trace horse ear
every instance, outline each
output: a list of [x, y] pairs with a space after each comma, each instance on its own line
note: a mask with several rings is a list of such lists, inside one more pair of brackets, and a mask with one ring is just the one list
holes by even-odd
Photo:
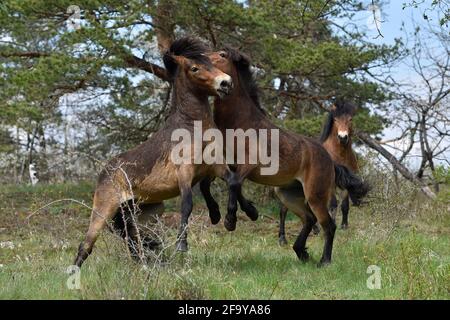
[[170, 78], [173, 80], [177, 71], [178, 67], [178, 66], [182, 66], [185, 62], [186, 58], [179, 56], [174, 55], [169, 52], [166, 52], [163, 57], [163, 61], [166, 69]]
[[234, 48], [230, 47], [226, 47], [224, 50], [228, 52], [229, 55], [231, 60], [238, 65], [246, 67], [250, 65], [252, 63], [251, 62], [250, 58], [246, 55], [242, 53], [238, 50]]
[[249, 56], [243, 53], [240, 53], [239, 51], [240, 59], [239, 63], [243, 66], [247, 67], [250, 66], [251, 62], [251, 60]]
[[178, 56], [174, 55], [173, 58], [175, 61], [179, 66], [183, 66], [185, 64], [186, 60], [186, 58], [182, 56]]

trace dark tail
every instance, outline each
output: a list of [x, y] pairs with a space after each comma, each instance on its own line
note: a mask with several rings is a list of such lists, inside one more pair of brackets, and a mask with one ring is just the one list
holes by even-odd
[[350, 198], [353, 204], [357, 206], [361, 204], [361, 200], [365, 197], [370, 190], [370, 186], [364, 182], [356, 175], [346, 167], [341, 165], [334, 164], [335, 172], [335, 183], [340, 189], [347, 190]]

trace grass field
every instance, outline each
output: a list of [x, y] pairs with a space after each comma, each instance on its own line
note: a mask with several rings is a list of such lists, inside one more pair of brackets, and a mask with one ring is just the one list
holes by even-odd
[[[89, 209], [77, 203], [63, 201], [54, 203], [40, 210], [36, 210], [54, 200], [72, 198], [91, 205], [93, 186], [89, 183], [30, 186], [0, 186], [0, 299], [144, 299], [336, 299], [450, 299], [450, 222], [449, 205], [442, 202], [428, 202], [409, 188], [378, 187], [372, 192], [369, 204], [359, 208], [351, 208], [349, 230], [337, 229], [332, 264], [324, 268], [317, 268], [323, 245], [322, 236], [310, 236], [307, 245], [312, 260], [306, 264], [298, 261], [291, 247], [301, 225], [296, 217], [290, 217], [287, 224], [289, 246], [279, 247], [277, 237], [277, 203], [273, 200], [255, 201], [263, 216], [256, 222], [248, 221], [241, 211], [236, 232], [227, 232], [222, 224], [210, 226], [203, 202], [196, 198], [189, 236], [190, 251], [185, 254], [176, 253], [171, 245], [161, 253], [159, 259], [150, 258], [146, 266], [132, 261], [127, 255], [126, 247], [116, 236], [106, 231], [102, 234], [93, 252], [81, 270], [79, 290], [70, 290], [66, 284], [69, 277], [65, 270], [72, 262], [89, 222]], [[366, 283], [369, 276], [367, 270], [370, 265], [379, 266], [381, 274], [381, 289], [369, 289]], [[176, 222], [177, 199], [168, 203], [166, 225]], [[167, 244], [173, 243], [176, 231], [169, 226], [165, 235]]]

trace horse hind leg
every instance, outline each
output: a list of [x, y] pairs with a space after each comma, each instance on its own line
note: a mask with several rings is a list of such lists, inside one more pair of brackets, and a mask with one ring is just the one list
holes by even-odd
[[320, 234], [320, 228], [318, 224], [316, 223], [315, 223], [312, 228], [312, 233], [317, 236], [318, 235]]
[[305, 213], [304, 216], [304, 220], [302, 228], [293, 246], [293, 250], [294, 250], [297, 256], [301, 261], [305, 262], [309, 259], [309, 255], [307, 251], [306, 244], [307, 239], [313, 227], [317, 221], [317, 220], [314, 215], [309, 213]]
[[322, 228], [324, 232], [325, 240], [323, 252], [322, 257], [318, 266], [322, 266], [331, 263], [333, 244], [336, 227], [335, 223], [329, 214], [328, 207], [325, 202], [318, 199], [309, 199], [308, 202], [310, 206], [312, 211], [317, 219]]
[[139, 214], [137, 217], [137, 221], [138, 225], [143, 232], [141, 237], [143, 248], [146, 250], [155, 250], [159, 248], [163, 243], [159, 240], [160, 236], [157, 229], [155, 230], [159, 218], [164, 212], [165, 208], [163, 202], [159, 203], [154, 203], [150, 204], [142, 203], [139, 206]]
[[349, 205], [349, 197], [350, 196], [346, 195], [341, 204], [342, 218], [341, 228], [343, 229], [347, 229], [348, 227], [348, 223]]
[[337, 200], [336, 195], [332, 195], [330, 202], [329, 208], [329, 212], [331, 217], [335, 222], [336, 220], [337, 211], [338, 207], [338, 203]]
[[[302, 185], [300, 183], [285, 187], [276, 187], [275, 192], [282, 204], [286, 209], [286, 210], [290, 210], [301, 219], [303, 225], [307, 224], [307, 215], [313, 215], [309, 207], [306, 202], [305, 196]], [[283, 235], [285, 226], [285, 217], [286, 213], [282, 208], [280, 211], [280, 230], [279, 235], [280, 245], [283, 240]], [[314, 223], [312, 228], [315, 232], [317, 227]]]
[[144, 256], [144, 249], [155, 249], [158, 245], [154, 240], [149, 238], [148, 235], [143, 232], [142, 227], [146, 220], [150, 220], [152, 217], [146, 217], [154, 214], [150, 210], [154, 208], [149, 205], [135, 202], [135, 200], [131, 200], [122, 204], [113, 220], [113, 225], [115, 230], [126, 242], [131, 257], [136, 261], [143, 262]]
[[134, 252], [135, 246], [131, 237], [131, 234], [135, 234], [132, 229], [135, 227], [132, 224], [131, 217], [132, 211], [130, 208], [130, 204], [129, 202], [125, 204], [121, 204], [120, 208], [116, 212], [112, 220], [113, 232], [122, 238], [126, 243], [128, 247], [130, 253], [133, 258], [137, 258], [137, 252]]
[[128, 247], [131, 257], [136, 260], [140, 260], [141, 255], [140, 254], [139, 245], [140, 243], [138, 235], [138, 229], [135, 223], [135, 218], [131, 215], [136, 215], [136, 212], [140, 210], [139, 206], [133, 200], [129, 200], [128, 202], [122, 203], [114, 216], [112, 220], [113, 232], [119, 235], [126, 243]]
[[288, 210], [288, 208], [284, 205], [282, 204], [280, 207], [280, 213], [279, 232], [278, 237], [279, 235], [279, 243], [282, 247], [283, 246], [287, 245], [287, 241], [285, 233], [285, 222]]
[[109, 219], [113, 218], [120, 206], [120, 202], [108, 192], [104, 192], [96, 191], [94, 198], [94, 202], [89, 228], [84, 241], [79, 245], [77, 256], [73, 264], [80, 267], [90, 254], [101, 230], [105, 227]]

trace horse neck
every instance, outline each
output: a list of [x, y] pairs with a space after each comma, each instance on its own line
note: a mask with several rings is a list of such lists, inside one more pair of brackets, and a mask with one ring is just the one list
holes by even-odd
[[256, 121], [262, 113], [251, 98], [244, 88], [243, 88], [238, 79], [232, 79], [235, 84], [235, 87], [230, 95], [222, 99], [216, 98], [214, 102], [215, 109], [214, 110], [214, 120], [220, 128], [242, 127], [240, 124], [252, 122]]
[[336, 139], [337, 133], [335, 127], [331, 130], [331, 132], [327, 138], [323, 143], [323, 144], [330, 153], [332, 153], [342, 159], [348, 159], [352, 154], [353, 156], [352, 143], [352, 136], [350, 133], [348, 143], [345, 145], [343, 145], [337, 141], [337, 137]]
[[177, 79], [175, 82], [171, 102], [174, 112], [172, 116], [177, 118], [188, 124], [193, 123], [193, 121], [212, 121], [212, 114], [208, 99], [208, 95], [192, 89], [185, 85], [182, 80]]

